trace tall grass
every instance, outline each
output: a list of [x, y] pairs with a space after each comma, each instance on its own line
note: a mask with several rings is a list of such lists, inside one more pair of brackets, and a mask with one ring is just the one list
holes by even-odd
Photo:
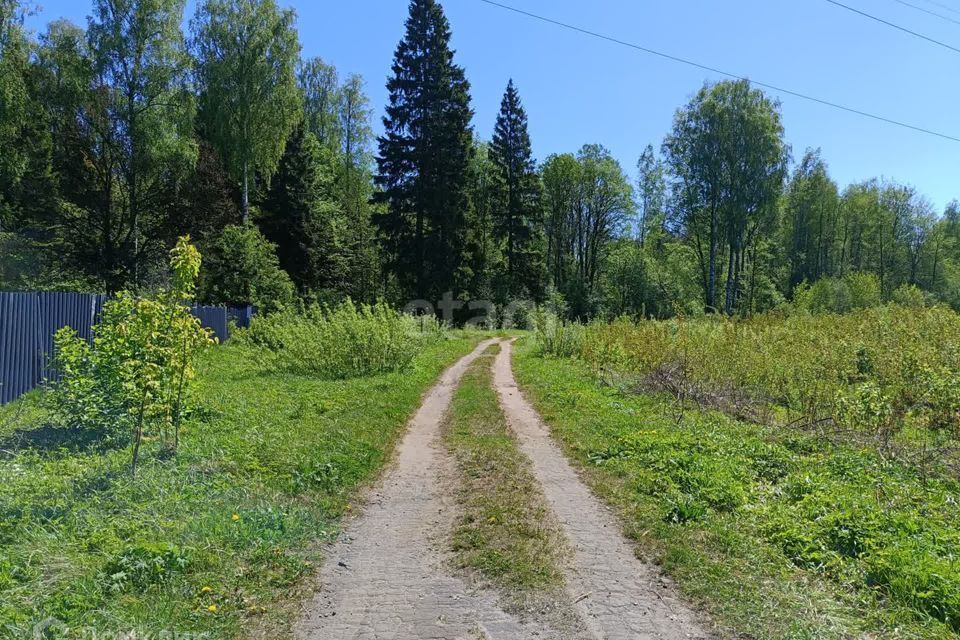
[[541, 308], [537, 308], [533, 316], [536, 341], [541, 354], [548, 354], [560, 357], [573, 357], [579, 355], [583, 348], [584, 327], [577, 323], [568, 322]]
[[960, 441], [960, 315], [946, 308], [911, 308], [889, 305], [845, 314], [779, 316], [773, 313], [746, 320], [713, 319], [628, 322], [586, 326], [579, 355], [598, 368], [614, 369], [676, 394], [678, 398], [695, 400], [763, 422], [784, 423], [872, 438], [885, 450], [897, 440], [912, 439], [915, 444], [954, 444]]
[[416, 318], [402, 314], [384, 304], [356, 305], [349, 300], [333, 308], [313, 306], [301, 312], [289, 311], [255, 319], [250, 329], [242, 334], [240, 339], [261, 348], [261, 364], [272, 370], [311, 375], [324, 379], [347, 379], [397, 371], [406, 367], [426, 344], [443, 336], [443, 327], [433, 318]]

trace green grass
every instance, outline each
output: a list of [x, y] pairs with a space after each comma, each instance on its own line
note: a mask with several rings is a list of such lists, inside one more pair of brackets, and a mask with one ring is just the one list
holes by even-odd
[[791, 430], [760, 427], [716, 413], [688, 411], [678, 424], [675, 409], [666, 397], [630, 394], [599, 384], [589, 366], [576, 360], [539, 357], [530, 339], [516, 353], [517, 379], [596, 492], [620, 511], [629, 533], [641, 550], [676, 579], [682, 591], [730, 631], [758, 638], [954, 638], [959, 627], [960, 590], [956, 589], [960, 546], [960, 485], [945, 476], [924, 483], [916, 470], [884, 461], [872, 450], [832, 444]]
[[[463, 336], [430, 344], [407, 369], [395, 373], [341, 381], [321, 381], [310, 377], [261, 371], [249, 347], [230, 345], [216, 348], [205, 357], [199, 383], [200, 411], [190, 419], [176, 459], [159, 458], [152, 443], [136, 481], [128, 475], [128, 451], [50, 450], [26, 448], [0, 458], [0, 637], [31, 638], [36, 624], [49, 619], [59, 620], [44, 637], [112, 637], [105, 634], [137, 632], [139, 637], [205, 632], [211, 639], [248, 636], [286, 637], [289, 623], [310, 590], [320, 542], [331, 539], [357, 488], [377, 473], [424, 392], [444, 368], [470, 349], [477, 338]], [[16, 429], [42, 426], [42, 412], [35, 396], [26, 398], [23, 411], [7, 406], [0, 415], [0, 442]]]
[[457, 497], [463, 511], [454, 532], [455, 561], [462, 568], [469, 569], [483, 581], [491, 584], [518, 599], [536, 590], [557, 587], [563, 582], [556, 559], [563, 548], [562, 539], [546, 508], [541, 490], [530, 468], [530, 462], [519, 449], [501, 411], [491, 378], [491, 364], [499, 346], [494, 345], [471, 365], [454, 397], [444, 431], [445, 442], [456, 459], [461, 478]]

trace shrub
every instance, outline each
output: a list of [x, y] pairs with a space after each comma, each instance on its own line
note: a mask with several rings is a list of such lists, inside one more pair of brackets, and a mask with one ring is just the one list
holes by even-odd
[[879, 280], [875, 274], [858, 272], [839, 277], [824, 277], [811, 284], [803, 283], [794, 290], [793, 307], [813, 313], [846, 313], [854, 310], [879, 306], [881, 302], [881, 289]]
[[548, 354], [560, 357], [572, 357], [580, 355], [583, 343], [583, 329], [582, 325], [565, 321], [555, 314], [538, 307], [533, 314], [533, 321], [537, 344], [542, 354]]
[[108, 440], [119, 440], [129, 435], [132, 448], [131, 472], [136, 473], [141, 442], [145, 431], [157, 431], [168, 450], [176, 451], [190, 383], [195, 375], [194, 364], [199, 351], [214, 341], [184, 301], [192, 297], [201, 260], [198, 252], [184, 236], [171, 253], [172, 287], [153, 297], [137, 298], [125, 291], [104, 306], [101, 322], [95, 326], [93, 345], [78, 337], [73, 329], [66, 327], [57, 332], [55, 339], [55, 363], [62, 377], [51, 396], [54, 414], [64, 426], [91, 432]]
[[443, 329], [435, 318], [422, 319], [404, 315], [384, 304], [358, 306], [349, 300], [331, 309], [312, 305], [301, 313], [290, 311], [257, 318], [242, 339], [263, 348], [264, 364], [271, 368], [312, 375], [327, 379], [341, 379], [367, 376], [405, 368], [425, 343], [442, 335]]
[[912, 308], [919, 308], [931, 306], [931, 300], [930, 296], [915, 285], [904, 284], [895, 289], [891, 295], [891, 301], [901, 306]]
[[211, 303], [243, 306], [250, 305], [256, 306], [263, 314], [280, 310], [291, 304], [295, 297], [294, 286], [287, 273], [280, 268], [275, 247], [252, 224], [226, 226], [210, 247], [201, 279], [200, 292], [202, 299]]

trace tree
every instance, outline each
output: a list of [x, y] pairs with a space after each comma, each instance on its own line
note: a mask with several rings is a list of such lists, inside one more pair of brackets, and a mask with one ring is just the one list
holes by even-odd
[[22, 26], [27, 10], [24, 4], [16, 0], [0, 0], [0, 151], [0, 232], [13, 230], [18, 231], [52, 206], [54, 192], [51, 159], [52, 140], [46, 124], [43, 101], [37, 97], [35, 68], [31, 59], [36, 47]]
[[572, 153], [549, 156], [542, 167], [542, 179], [544, 187], [544, 206], [546, 222], [548, 281], [552, 286], [561, 291], [565, 291], [572, 272], [573, 217], [579, 203], [580, 189], [582, 181], [582, 167]]
[[637, 163], [638, 176], [637, 183], [638, 216], [637, 225], [637, 239], [642, 249], [652, 227], [663, 225], [664, 220], [666, 199], [666, 187], [664, 167], [662, 162], [657, 156], [651, 144], [646, 146]]
[[304, 112], [307, 129], [316, 137], [320, 144], [332, 150], [339, 149], [341, 145], [342, 131], [340, 119], [341, 93], [336, 68], [326, 63], [318, 56], [301, 62], [297, 74], [299, 87], [304, 97]]
[[341, 240], [341, 246], [344, 252], [346, 280], [343, 291], [354, 301], [375, 302], [380, 291], [380, 256], [375, 229], [372, 222], [371, 200], [373, 196], [371, 143], [374, 137], [370, 121], [372, 113], [362, 77], [352, 73], [339, 90], [339, 105], [338, 120], [341, 139], [339, 172], [337, 180], [341, 203], [346, 219], [345, 231]]
[[95, 84], [108, 96], [106, 114], [108, 130], [105, 137], [115, 162], [115, 184], [119, 192], [107, 194], [124, 213], [118, 218], [117, 243], [135, 284], [139, 284], [141, 262], [150, 251], [162, 257], [164, 247], [157, 245], [161, 235], [154, 231], [163, 225], [162, 212], [172, 190], [192, 169], [196, 161], [196, 147], [192, 136], [193, 102], [186, 88], [187, 57], [181, 28], [184, 0], [96, 0], [88, 32], [94, 65]]
[[469, 204], [468, 189], [470, 156], [472, 148], [471, 111], [469, 104], [469, 85], [462, 68], [453, 62], [448, 21], [436, 0], [411, 0], [405, 35], [395, 51], [392, 76], [388, 81], [389, 100], [384, 121], [385, 134], [378, 139], [379, 146], [377, 183], [382, 189], [381, 198], [389, 207], [379, 220], [389, 264], [405, 294], [434, 299], [463, 284], [465, 272], [463, 250]]
[[830, 179], [826, 163], [822, 160], [819, 150], [807, 150], [795, 171], [786, 193], [785, 214], [786, 251], [790, 265], [790, 290], [805, 280], [814, 281], [824, 276], [835, 275], [836, 265], [835, 249], [839, 218], [839, 196], [836, 184]]
[[26, 155], [20, 141], [21, 133], [27, 122], [28, 100], [26, 81], [27, 59], [27, 44], [20, 27], [22, 20], [22, 8], [19, 3], [3, 0], [0, 4], [0, 147], [4, 150], [0, 157], [0, 231], [12, 226], [15, 203], [10, 202], [10, 195], [18, 184], [26, 166]]
[[540, 180], [532, 153], [526, 114], [512, 80], [510, 80], [504, 94], [489, 151], [490, 160], [497, 169], [497, 208], [495, 220], [497, 232], [503, 242], [506, 271], [506, 293], [508, 297], [530, 295], [539, 300], [543, 298], [545, 271], [543, 217]]
[[632, 189], [618, 162], [601, 145], [585, 145], [575, 157], [568, 155], [550, 156], [544, 167], [545, 200], [547, 204], [550, 263], [554, 286], [569, 301], [571, 313], [576, 317], [586, 317], [598, 312], [600, 279], [610, 244], [622, 230], [628, 217], [633, 212]]
[[345, 220], [334, 190], [335, 171], [331, 152], [321, 147], [314, 136], [301, 125], [296, 128], [288, 141], [266, 199], [263, 204], [264, 216], [258, 221], [266, 237], [276, 245], [279, 264], [290, 276], [301, 295], [342, 289], [345, 265], [340, 239], [345, 233]]
[[273, 173], [282, 154], [285, 142], [300, 117], [301, 100], [295, 73], [300, 47], [294, 25], [295, 13], [291, 10], [280, 10], [274, 0], [206, 0], [192, 22], [197, 60], [196, 80], [200, 91], [200, 117], [204, 130], [225, 163], [230, 173], [241, 186], [241, 207], [244, 220], [248, 220], [250, 208], [250, 182], [256, 172], [268, 176]]
[[294, 298], [294, 287], [288, 275], [279, 266], [274, 246], [251, 224], [227, 226], [208, 248], [200, 277], [200, 298], [208, 303], [243, 306], [254, 305], [264, 314], [279, 310], [292, 303]]
[[94, 38], [77, 26], [65, 21], [50, 23], [41, 39], [37, 57], [37, 95], [45, 106], [46, 119], [55, 144], [52, 153], [53, 172], [57, 177], [57, 203], [33, 225], [44, 230], [40, 236], [52, 249], [49, 255], [67, 270], [87, 274], [100, 282], [99, 287], [111, 292], [119, 291], [133, 278], [135, 265], [134, 226], [124, 187], [129, 184], [124, 159], [131, 160], [130, 149], [121, 149], [121, 140], [128, 140], [127, 132], [119, 130], [124, 121], [113, 110], [121, 98], [102, 71], [107, 63], [92, 49]]
[[686, 232], [695, 244], [702, 269], [706, 309], [717, 310], [718, 257], [726, 250], [726, 288], [723, 310], [730, 315], [738, 303], [741, 292], [741, 279], [755, 242], [763, 233], [769, 233], [776, 220], [776, 205], [782, 190], [788, 152], [784, 142], [778, 102], [769, 100], [761, 91], [752, 89], [748, 81], [738, 80], [704, 86], [686, 107], [676, 113], [672, 132], [664, 142], [664, 150], [674, 175], [677, 203]]
[[175, 205], [171, 209], [167, 219], [169, 228], [168, 235], [175, 237], [183, 235], [190, 235], [203, 245], [221, 232], [225, 226], [238, 224], [241, 220], [238, 189], [228, 175], [218, 154], [211, 144], [201, 139], [198, 143], [198, 158], [194, 172], [188, 177], [179, 193], [179, 197]]
[[470, 167], [470, 196], [472, 204], [471, 216], [466, 237], [466, 252], [469, 260], [465, 266], [469, 275], [467, 289], [473, 299], [492, 301], [497, 295], [498, 277], [503, 271], [503, 263], [501, 245], [497, 240], [494, 228], [494, 220], [498, 203], [498, 190], [501, 185], [498, 174], [500, 170], [489, 157], [489, 145], [476, 141]]

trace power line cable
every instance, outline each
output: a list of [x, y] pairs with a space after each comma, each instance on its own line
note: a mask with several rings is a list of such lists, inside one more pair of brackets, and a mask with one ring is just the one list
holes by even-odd
[[924, 0], [932, 5], [945, 9], [951, 12], [956, 13], [960, 16], [960, 10], [944, 3], [939, 2], [935, 0]]
[[960, 20], [955, 19], [937, 12], [930, 10], [903, 0], [892, 0], [897, 3], [927, 14], [952, 23], [960, 26]]
[[883, 24], [950, 50], [956, 53], [960, 53], [960, 49], [948, 44], [912, 30], [906, 28], [886, 20], [860, 10], [835, 0], [824, 0], [827, 2], [869, 19]]
[[838, 103], [749, 78], [690, 60], [619, 39], [567, 23], [520, 9], [492, 0], [478, 0], [482, 3], [586, 35], [640, 51], [668, 60], [735, 79], [748, 81], [754, 85], [857, 115], [955, 142], [960, 142], [960, 137], [954, 136], [843, 105]]

